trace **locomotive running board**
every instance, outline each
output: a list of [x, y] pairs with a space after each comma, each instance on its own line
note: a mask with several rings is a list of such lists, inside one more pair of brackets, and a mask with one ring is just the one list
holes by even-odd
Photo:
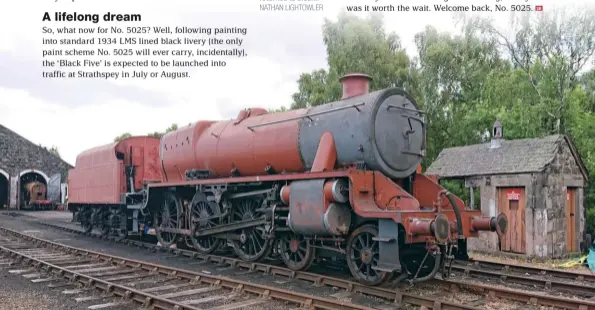
[[378, 224], [379, 231], [378, 236], [372, 239], [379, 242], [379, 260], [377, 266], [372, 267], [373, 269], [385, 272], [401, 272], [402, 267], [400, 263], [400, 259], [398, 237], [398, 231], [399, 231], [397, 223], [390, 219], [379, 219]]

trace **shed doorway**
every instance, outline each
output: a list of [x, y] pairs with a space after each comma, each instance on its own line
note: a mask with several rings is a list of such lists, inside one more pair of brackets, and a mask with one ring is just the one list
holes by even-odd
[[498, 188], [498, 211], [503, 213], [508, 218], [509, 222], [508, 228], [505, 235], [500, 239], [501, 251], [521, 254], [525, 254], [526, 237], [525, 226], [525, 211], [526, 207], [525, 200], [525, 189], [521, 187], [517, 187], [513, 188]]
[[8, 178], [8, 174], [6, 173], [2, 170], [0, 170], [0, 209], [9, 207], [9, 203], [10, 183]]
[[[37, 200], [46, 200], [47, 180], [42, 174], [35, 171], [29, 171], [22, 174], [19, 178], [19, 185], [20, 189], [19, 196], [19, 209], [26, 209], [30, 207], [30, 202]], [[42, 184], [43, 191], [37, 192], [31, 191], [28, 185], [37, 182]], [[33, 193], [35, 196], [31, 197]]]
[[576, 233], [576, 218], [577, 220], [576, 211], [576, 194], [577, 192], [576, 188], [569, 187], [567, 188], [565, 213], [566, 221], [566, 245], [568, 252], [577, 252], [577, 245], [578, 241]]

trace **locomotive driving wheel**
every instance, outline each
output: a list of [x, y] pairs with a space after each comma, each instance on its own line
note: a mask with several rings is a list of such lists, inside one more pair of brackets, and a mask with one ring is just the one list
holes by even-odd
[[310, 245], [310, 241], [303, 236], [291, 233], [283, 236], [279, 240], [279, 253], [283, 261], [288, 268], [296, 271], [309, 269], [314, 260], [315, 254], [315, 249]]
[[191, 202], [190, 215], [190, 225], [192, 234], [189, 238], [194, 248], [200, 253], [209, 254], [218, 249], [221, 243], [221, 240], [215, 237], [211, 236], [197, 237], [194, 235], [197, 230], [211, 227], [218, 226], [220, 221], [218, 217], [221, 213], [219, 207], [216, 203], [208, 201], [206, 195], [198, 191], [194, 196]]
[[357, 228], [349, 237], [347, 241], [347, 251], [346, 256], [347, 264], [353, 276], [360, 282], [366, 285], [374, 286], [386, 281], [390, 277], [391, 273], [383, 272], [374, 269], [373, 267], [377, 266], [379, 258], [379, 242], [372, 239], [378, 235], [378, 228], [374, 225], [367, 224]]
[[180, 199], [174, 193], [166, 192], [163, 196], [163, 201], [162, 205], [154, 214], [154, 220], [155, 232], [159, 242], [164, 247], [168, 247], [175, 243], [179, 235], [176, 233], [163, 231], [164, 228], [175, 229], [179, 229], [181, 222], [182, 204]]
[[[232, 247], [236, 255], [245, 261], [257, 261], [266, 257], [270, 252], [272, 248], [272, 241], [268, 237], [264, 226], [257, 226], [244, 229], [241, 230], [239, 240], [231, 240]], [[246, 221], [259, 218], [264, 215], [256, 210], [261, 206], [262, 199], [246, 198], [244, 199], [235, 199], [232, 205], [233, 209], [231, 218], [232, 223]]]

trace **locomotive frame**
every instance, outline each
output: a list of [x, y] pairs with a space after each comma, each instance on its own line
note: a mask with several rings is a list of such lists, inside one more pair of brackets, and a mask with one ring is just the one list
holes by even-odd
[[[262, 109], [251, 109], [241, 112], [236, 119], [225, 123], [206, 121], [166, 134], [160, 141], [160, 161], [161, 181], [146, 180], [147, 166], [134, 162], [132, 141], [127, 155], [127, 141], [104, 150], [118, 149], [117, 177], [122, 194], [119, 201], [112, 200], [108, 203], [91, 203], [83, 198], [69, 201], [69, 208], [88, 232], [98, 226], [104, 234], [116, 233], [124, 239], [130, 233], [143, 234], [152, 226], [161, 245], [168, 246], [182, 242], [205, 255], [229, 246], [236, 255], [246, 261], [260, 261], [276, 253], [291, 270], [307, 270], [316, 258], [345, 260], [353, 276], [366, 285], [377, 285], [396, 275], [395, 281], [405, 280], [419, 282], [432, 279], [439, 270], [444, 278], [448, 277], [451, 263], [455, 258], [468, 259], [466, 239], [478, 236], [478, 231], [506, 232], [507, 220], [503, 214], [493, 217], [482, 217], [480, 210], [467, 210], [462, 200], [445, 190], [435, 179], [416, 172], [425, 148], [425, 124], [422, 113], [404, 91], [396, 89], [377, 91], [362, 99], [367, 94], [369, 77], [361, 74], [343, 76], [344, 93], [342, 101], [320, 108], [286, 112], [282, 118], [271, 117]], [[393, 137], [394, 129], [379, 127], [377, 117], [386, 125], [387, 117], [379, 115], [381, 107], [398, 112], [397, 124], [405, 126], [402, 136]], [[350, 116], [351, 137], [342, 137], [341, 128], [332, 125]], [[265, 152], [255, 147], [266, 143], [267, 138], [275, 141], [278, 150]], [[273, 126], [291, 139], [286, 143], [274, 129], [257, 131], [267, 126]], [[204, 162], [208, 169], [196, 169], [196, 162]], [[244, 158], [233, 152], [248, 152]], [[299, 149], [291, 145], [292, 141], [298, 141]], [[400, 155], [394, 155], [396, 146], [400, 148]], [[256, 140], [258, 134], [264, 141]], [[203, 147], [196, 152], [196, 145]]]

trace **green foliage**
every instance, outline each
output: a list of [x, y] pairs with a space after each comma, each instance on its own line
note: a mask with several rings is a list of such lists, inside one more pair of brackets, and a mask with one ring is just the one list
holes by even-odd
[[289, 110], [284, 106], [280, 107], [282, 108], [274, 109], [268, 109], [268, 112], [271, 113], [285, 112]]
[[[177, 124], [173, 124], [164, 131], [166, 132], [155, 132], [147, 134], [147, 136], [151, 137], [160, 138], [167, 133], [174, 131], [178, 129], [178, 125]], [[132, 137], [132, 135], [131, 134], [127, 132], [122, 134], [114, 139], [114, 142], [118, 142], [124, 140], [124, 139]], [[190, 122], [189, 127], [191, 124]]]
[[373, 79], [369, 87], [378, 89], [395, 86], [409, 89], [413, 83], [410, 78], [410, 60], [401, 45], [399, 37], [395, 33], [385, 34], [383, 19], [381, 15], [370, 15], [367, 19], [362, 19], [342, 11], [336, 23], [326, 19], [323, 28], [323, 40], [327, 47], [329, 70], [323, 69], [315, 70], [309, 73], [303, 73], [298, 80], [299, 91], [292, 96], [293, 100], [292, 109], [315, 106], [341, 99], [342, 91], [341, 86], [338, 80], [344, 74], [354, 72], [373, 73]]
[[[328, 67], [301, 74], [298, 80], [298, 91], [292, 97], [292, 109], [320, 105], [338, 100], [341, 96], [340, 76], [354, 71], [372, 75], [371, 90], [394, 86], [403, 88], [410, 93], [427, 115], [427, 152], [422, 166], [428, 166], [444, 148], [489, 141], [492, 124], [497, 118], [503, 123], [505, 139], [514, 139], [540, 137], [557, 133], [569, 135], [575, 144], [589, 173], [589, 184], [585, 191], [585, 204], [588, 209], [587, 229], [595, 232], [595, 131], [595, 68], [582, 74], [595, 52], [595, 12], [593, 8], [579, 8], [574, 11], [553, 11], [542, 14], [512, 15], [508, 29], [498, 29], [491, 20], [479, 18], [459, 19], [463, 21], [460, 36], [440, 32], [429, 26], [415, 36], [417, 55], [410, 59], [404, 51], [396, 34], [385, 32], [382, 16], [372, 15], [364, 19], [342, 11], [335, 23], [326, 19], [323, 29], [323, 39], [327, 49]], [[445, 186], [468, 202], [469, 193], [461, 182], [445, 182]]]
[[178, 125], [177, 124], [173, 124], [164, 131], [166, 132], [155, 132], [148, 134], [148, 136], [158, 138], [160, 138], [167, 133], [174, 131], [178, 129]]
[[124, 133], [118, 136], [114, 139], [114, 142], [118, 142], [131, 137], [133, 136], [129, 133], [127, 132], [125, 133]]
[[60, 157], [59, 151], [57, 146], [52, 146], [49, 150], [50, 153], [57, 157]]

